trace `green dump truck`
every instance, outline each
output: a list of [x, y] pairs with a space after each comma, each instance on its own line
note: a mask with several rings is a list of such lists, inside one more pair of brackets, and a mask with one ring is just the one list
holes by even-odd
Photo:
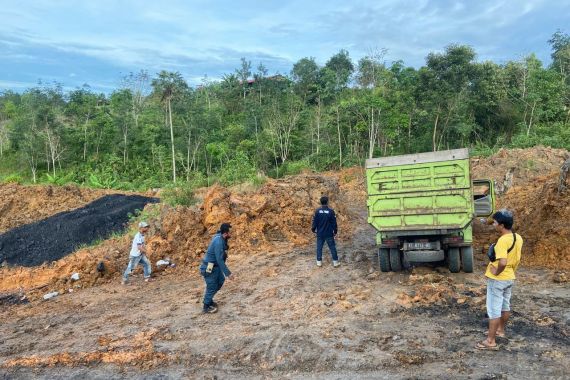
[[470, 163], [468, 148], [451, 150], [371, 159], [366, 161], [368, 222], [377, 230], [377, 238], [379, 263], [382, 271], [399, 271], [415, 263], [446, 261], [451, 272], [473, 272], [472, 223], [474, 216], [486, 217], [494, 213], [494, 186], [491, 180], [471, 180]]

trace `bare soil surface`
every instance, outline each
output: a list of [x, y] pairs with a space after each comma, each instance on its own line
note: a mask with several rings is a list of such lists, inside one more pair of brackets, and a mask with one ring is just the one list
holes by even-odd
[[[313, 247], [298, 249], [287, 248], [264, 254], [231, 254], [229, 264], [239, 277], [233, 282], [228, 282], [217, 296], [221, 311], [213, 315], [201, 315], [202, 279], [197, 273], [178, 275], [176, 268], [162, 273], [154, 283], [144, 283], [139, 275], [129, 287], [111, 283], [50, 299], [11, 307], [0, 312], [0, 373], [9, 378], [181, 378], [262, 378], [275, 377], [298, 378], [563, 378], [570, 370], [570, 307], [570, 295], [567, 284], [553, 284], [548, 271], [524, 269], [520, 273], [513, 299], [514, 314], [499, 352], [478, 351], [473, 346], [483, 338], [486, 327], [484, 307], [484, 280], [481, 275], [451, 274], [442, 268], [417, 268], [411, 273], [378, 273], [373, 235], [367, 228], [360, 228], [350, 241], [340, 244], [342, 267], [334, 269], [328, 259], [321, 269], [314, 265]], [[482, 260], [476, 271], [482, 273]]]
[[[374, 232], [366, 223], [364, 173], [360, 167], [322, 175], [306, 174], [267, 183], [259, 189], [238, 190], [215, 187], [203, 191], [203, 204], [188, 208], [151, 205], [144, 210], [151, 218], [150, 254], [157, 281], [145, 284], [139, 267], [128, 286], [120, 286], [120, 275], [127, 263], [131, 235], [105, 241], [99, 246], [82, 249], [53, 263], [30, 268], [0, 268], [0, 378], [93, 378], [97, 379], [134, 378], [327, 378], [336, 379], [371, 378], [432, 379], [563, 379], [570, 371], [570, 287], [568, 283], [570, 195], [557, 193], [557, 172], [568, 152], [539, 147], [526, 150], [505, 151], [473, 163], [474, 177], [507, 180], [497, 204], [515, 210], [516, 228], [526, 241], [512, 301], [513, 313], [505, 338], [498, 338], [499, 352], [479, 351], [474, 348], [486, 333], [484, 261], [486, 246], [497, 239], [492, 228], [475, 220], [475, 274], [450, 274], [447, 268], [423, 266], [403, 273], [381, 273], [377, 262]], [[234, 228], [228, 264], [238, 279], [226, 283], [216, 298], [221, 310], [215, 315], [203, 315], [200, 310], [204, 284], [196, 268], [210, 237], [222, 221], [230, 220]], [[323, 268], [314, 266], [314, 241], [309, 231], [312, 212], [322, 194], [328, 194], [339, 217], [340, 233], [338, 243], [342, 266], [333, 269], [327, 252]], [[155, 261], [169, 257], [177, 267], [155, 268]], [[60, 291], [60, 296], [43, 301], [41, 296], [49, 291]], [[105, 273], [95, 270], [101, 260], [105, 263]], [[68, 277], [76, 271], [82, 278], [74, 282]], [[516, 162], [527, 162], [523, 169]]]

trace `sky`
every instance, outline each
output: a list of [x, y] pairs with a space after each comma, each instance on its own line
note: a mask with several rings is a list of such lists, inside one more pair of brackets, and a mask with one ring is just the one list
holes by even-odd
[[355, 63], [370, 52], [386, 49], [385, 59], [388, 64], [397, 60], [417, 68], [425, 64], [425, 57], [431, 52], [441, 52], [451, 43], [467, 44], [475, 49], [478, 61], [491, 60], [500, 64], [534, 53], [546, 64], [550, 63], [550, 47], [547, 41], [557, 29], [570, 34], [570, 0], [482, 0], [462, 1], [440, 0], [377, 0], [373, 1], [249, 0], [219, 1], [184, 0], [138, 1], [116, 0], [77, 1], [65, 0], [0, 0], [0, 92], [8, 89], [20, 92], [37, 85], [38, 81], [61, 83], [65, 89], [79, 88], [86, 83], [96, 92], [109, 93], [120, 86], [121, 78], [131, 72], [146, 70], [152, 75], [162, 70], [179, 71], [191, 86], [201, 83], [206, 75], [209, 80], [217, 80], [239, 68], [241, 56], [251, 61], [254, 69], [261, 63], [272, 73], [289, 74], [294, 63], [305, 57], [314, 57], [320, 66], [341, 49], [346, 49]]

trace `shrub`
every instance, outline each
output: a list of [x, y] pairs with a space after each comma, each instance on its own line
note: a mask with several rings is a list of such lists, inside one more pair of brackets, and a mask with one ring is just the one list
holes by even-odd
[[23, 177], [17, 174], [11, 174], [5, 177], [4, 178], [2, 182], [7, 183], [14, 183], [21, 184], [23, 181]]
[[194, 191], [195, 189], [190, 182], [185, 182], [178, 185], [169, 185], [163, 188], [161, 194], [161, 198], [162, 202], [172, 206], [178, 206], [176, 205], [186, 206], [190, 206], [196, 203], [196, 200], [194, 196]]
[[237, 152], [234, 157], [227, 162], [218, 173], [218, 177], [221, 184], [229, 186], [245, 182], [255, 182], [257, 175], [257, 171], [255, 167], [248, 157], [242, 152]]
[[312, 168], [310, 164], [307, 160], [299, 160], [301, 161], [286, 162], [282, 167], [282, 171], [281, 175], [295, 175], [299, 174], [304, 171], [309, 170], [313, 171], [312, 170]]

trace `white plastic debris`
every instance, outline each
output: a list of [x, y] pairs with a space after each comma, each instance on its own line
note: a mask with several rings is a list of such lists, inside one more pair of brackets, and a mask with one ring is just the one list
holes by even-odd
[[72, 280], [77, 281], [80, 279], [79, 273], [73, 273], [71, 277]]
[[170, 262], [167, 260], [158, 260], [156, 264], [157, 266], [170, 265]]
[[55, 291], [53, 292], [51, 292], [44, 295], [43, 298], [45, 300], [47, 300], [51, 298], [55, 297], [59, 295], [59, 292]]

